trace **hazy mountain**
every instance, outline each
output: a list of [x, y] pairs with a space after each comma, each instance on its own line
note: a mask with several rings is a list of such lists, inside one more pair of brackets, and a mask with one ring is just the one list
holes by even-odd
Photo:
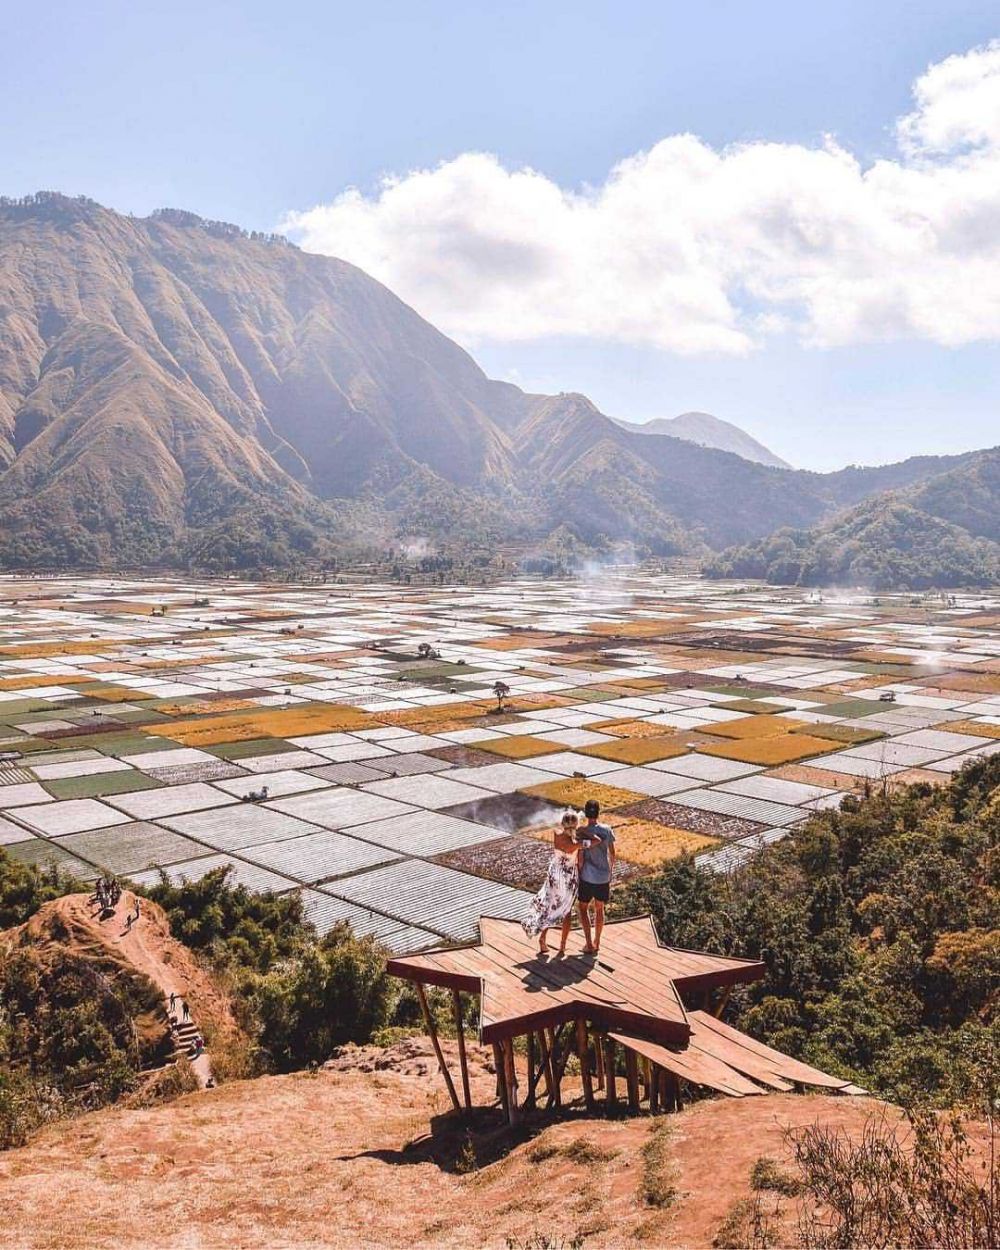
[[1000, 448], [978, 453], [960, 467], [908, 490], [882, 492], [812, 529], [782, 529], [754, 543], [726, 550], [710, 560], [705, 570], [712, 576], [762, 578], [777, 584], [826, 585], [864, 585], [874, 589], [915, 589], [996, 586], [1000, 579]]
[[672, 418], [657, 418], [641, 423], [631, 423], [616, 419], [623, 428], [631, 428], [647, 434], [661, 434], [695, 443], [701, 446], [731, 452], [753, 462], [786, 469], [791, 466], [738, 426], [707, 413], [693, 411], [684, 413]]
[[289, 243], [168, 209], [143, 220], [123, 217], [86, 200], [43, 194], [20, 202], [0, 201], [0, 567], [71, 566], [127, 563], [251, 567], [387, 546], [416, 535], [463, 549], [494, 550], [499, 541], [528, 551], [566, 545], [598, 550], [623, 540], [655, 553], [700, 552], [760, 538], [781, 526], [810, 527], [881, 490], [914, 486], [969, 464], [970, 457], [924, 457], [889, 466], [823, 475], [771, 467], [674, 437], [655, 437], [607, 418], [581, 395], [539, 396], [487, 378], [471, 357], [379, 284], [346, 262], [301, 252]]

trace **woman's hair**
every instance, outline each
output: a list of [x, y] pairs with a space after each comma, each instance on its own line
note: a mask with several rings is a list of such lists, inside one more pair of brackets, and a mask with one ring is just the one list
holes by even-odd
[[565, 825], [570, 822], [577, 823], [579, 822], [579, 813], [574, 809], [569, 809], [565, 810], [561, 818], [561, 824]]

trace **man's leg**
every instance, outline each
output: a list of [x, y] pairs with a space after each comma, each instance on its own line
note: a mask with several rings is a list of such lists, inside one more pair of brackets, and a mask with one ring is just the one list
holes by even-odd
[[595, 927], [594, 946], [599, 949], [604, 925], [605, 906], [603, 902], [599, 900], [595, 900], [594, 904], [595, 910]]
[[585, 937], [585, 944], [587, 951], [593, 948], [592, 934], [589, 909], [589, 903], [580, 900], [579, 907], [579, 913]]

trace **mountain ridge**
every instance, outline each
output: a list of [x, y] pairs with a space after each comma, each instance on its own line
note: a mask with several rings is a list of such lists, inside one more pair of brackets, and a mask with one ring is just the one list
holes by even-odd
[[290, 566], [393, 549], [415, 535], [454, 549], [489, 551], [502, 543], [526, 552], [573, 546], [600, 553], [628, 543], [641, 555], [697, 555], [762, 538], [781, 526], [809, 528], [886, 488], [908, 488], [963, 467], [974, 456], [918, 457], [894, 465], [821, 474], [764, 465], [671, 436], [654, 437], [607, 416], [582, 394], [536, 395], [487, 377], [472, 357], [373, 279], [345, 261], [305, 253], [287, 242], [169, 208], [145, 218], [124, 217], [89, 200], [44, 193], [20, 201], [0, 200], [0, 568], [156, 564], [212, 570]]
[[690, 410], [672, 418], [661, 417], [633, 423], [615, 417], [616, 424], [647, 434], [662, 434], [718, 450], [729, 451], [753, 462], [779, 468], [792, 468], [792, 466], [739, 426], [708, 413]]

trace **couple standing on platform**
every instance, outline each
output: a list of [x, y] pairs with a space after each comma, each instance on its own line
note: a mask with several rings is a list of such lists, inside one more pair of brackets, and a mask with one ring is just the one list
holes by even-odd
[[561, 937], [558, 955], [565, 956], [574, 903], [578, 898], [580, 918], [585, 938], [584, 954], [593, 955], [599, 952], [615, 859], [615, 838], [612, 829], [599, 822], [600, 804], [591, 798], [584, 806], [586, 824], [580, 829], [578, 812], [571, 809], [564, 812], [560, 829], [554, 834], [554, 850], [543, 885], [531, 902], [528, 915], [522, 923], [526, 934], [539, 937], [539, 954], [548, 955], [547, 932], [548, 928], [561, 927]]

